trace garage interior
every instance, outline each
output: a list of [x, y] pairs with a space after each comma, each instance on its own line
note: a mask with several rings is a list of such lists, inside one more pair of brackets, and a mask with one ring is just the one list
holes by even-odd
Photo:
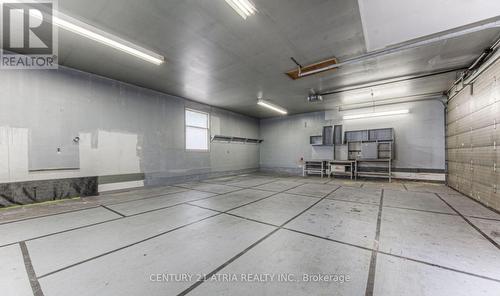
[[[59, 0], [35, 13], [24, 7], [35, 7], [40, 1], [16, 5], [2, 2], [2, 64], [0, 80], [0, 295], [40, 296], [103, 295], [500, 295], [500, 113], [500, 2], [491, 0], [464, 1], [328, 0], [291, 1], [279, 0], [148, 0]], [[12, 67], [9, 57], [34, 56], [25, 47], [36, 38], [50, 35], [56, 65], [51, 68]], [[15, 13], [29, 28], [16, 35]], [[52, 29], [32, 32], [34, 18]]]

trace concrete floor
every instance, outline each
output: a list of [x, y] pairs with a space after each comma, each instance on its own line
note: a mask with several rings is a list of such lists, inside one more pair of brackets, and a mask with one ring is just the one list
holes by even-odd
[[500, 295], [500, 215], [441, 184], [405, 182], [357, 182], [341, 179], [286, 177], [255, 174], [227, 177], [171, 186], [139, 189], [87, 198], [2, 210], [0, 216], [0, 295], [172, 295], [181, 294], [206, 295]]

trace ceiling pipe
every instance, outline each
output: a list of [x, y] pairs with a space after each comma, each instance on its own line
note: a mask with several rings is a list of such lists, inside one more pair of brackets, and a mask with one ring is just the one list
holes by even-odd
[[500, 43], [500, 37], [491, 47], [487, 49], [472, 63], [470, 67], [465, 70], [460, 76], [446, 92], [449, 97], [448, 102], [460, 91], [458, 90], [452, 95], [450, 95], [451, 92], [461, 81], [464, 87], [471, 84], [476, 80], [479, 75], [485, 71], [492, 65], [500, 58], [500, 49], [499, 51]]
[[[338, 111], [346, 111], [366, 108], [383, 106], [421, 101], [433, 100], [437, 100], [443, 103], [443, 100], [446, 100], [446, 96], [441, 92], [435, 92], [433, 93], [429, 93], [409, 96], [397, 97], [390, 98], [379, 100], [372, 102], [372, 101], [338, 106]], [[348, 107], [352, 105], [354, 107]]]
[[442, 33], [434, 34], [427, 37], [415, 39], [411, 41], [388, 47], [370, 52], [353, 58], [347, 59], [342, 62], [322, 68], [304, 72], [299, 72], [298, 76], [301, 77], [338, 68], [346, 65], [363, 62], [363, 61], [397, 52], [414, 48], [445, 40], [488, 29], [500, 27], [499, 17], [496, 17], [486, 23], [482, 22], [446, 31]]
[[381, 86], [409, 81], [419, 79], [442, 75], [445, 74], [453, 73], [465, 70], [467, 68], [458, 68], [454, 69], [450, 69], [437, 72], [425, 73], [404, 76], [400, 77], [396, 77], [387, 79], [374, 81], [361, 84], [353, 85], [340, 88], [320, 93], [317, 95], [326, 96], [346, 92]]

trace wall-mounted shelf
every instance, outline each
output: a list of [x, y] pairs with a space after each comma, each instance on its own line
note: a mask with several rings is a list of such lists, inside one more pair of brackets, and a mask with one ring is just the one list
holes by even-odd
[[348, 149], [348, 159], [353, 160], [373, 159], [388, 160], [394, 160], [394, 132], [393, 128], [384, 128], [382, 129], [361, 130], [353, 131], [346, 131], [344, 139]]
[[[322, 135], [320, 135], [310, 136], [310, 144], [314, 146], [333, 146], [335, 141], [334, 127], [332, 126], [324, 126], [322, 131]], [[337, 127], [337, 131], [339, 130]]]
[[211, 138], [211, 142], [215, 142], [234, 143], [253, 144], [259, 144], [263, 142], [263, 140], [257, 139], [239, 137], [225, 136], [220, 135], [216, 135]]
[[323, 136], [319, 135], [320, 136], [310, 136], [310, 144], [314, 146], [322, 146], [323, 144]]

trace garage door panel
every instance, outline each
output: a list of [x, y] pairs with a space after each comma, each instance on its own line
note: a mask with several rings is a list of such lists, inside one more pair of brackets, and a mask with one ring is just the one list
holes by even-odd
[[493, 146], [490, 146], [486, 147], [476, 147], [472, 149], [472, 153], [471, 157], [472, 157], [473, 164], [483, 166], [487, 166], [493, 168], [493, 166], [495, 162], [496, 156], [496, 152], [493, 148]]
[[493, 127], [492, 125], [487, 127], [475, 130], [471, 132], [471, 145], [474, 147], [478, 147], [493, 146], [495, 137], [494, 132], [495, 134], [494, 125]]
[[498, 120], [499, 115], [500, 111], [498, 102], [493, 104], [489, 105], [473, 113], [470, 117], [470, 123], [472, 128], [475, 129], [479, 129], [487, 126], [491, 126], [495, 124], [495, 120], [499, 121]]

